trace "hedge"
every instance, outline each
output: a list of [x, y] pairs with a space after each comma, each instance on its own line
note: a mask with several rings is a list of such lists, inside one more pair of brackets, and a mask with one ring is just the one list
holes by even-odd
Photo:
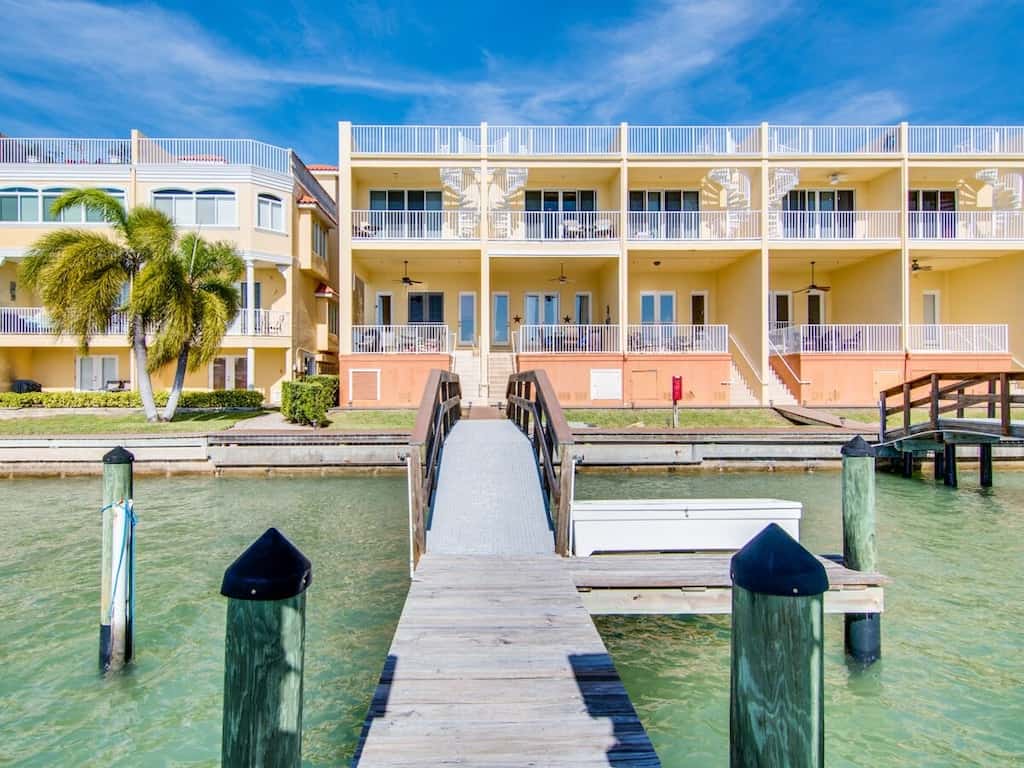
[[[124, 408], [142, 408], [140, 394], [134, 391], [55, 391], [20, 393], [6, 392], [0, 393], [0, 407], [86, 408], [91, 407]], [[263, 404], [262, 392], [250, 390], [216, 390], [212, 391], [183, 391], [179, 400], [178, 408], [236, 408], [257, 409]], [[154, 393], [154, 400], [158, 406], [165, 406], [169, 396], [167, 390]]]
[[327, 410], [335, 404], [338, 392], [327, 382], [315, 380], [319, 378], [337, 378], [335, 377], [308, 377], [301, 380], [283, 382], [282, 389], [281, 413], [289, 422], [323, 427], [327, 423], [326, 416]]
[[328, 395], [329, 407], [337, 407], [339, 404], [339, 377], [336, 375], [329, 375], [322, 374], [306, 376], [301, 381], [321, 384], [327, 387], [329, 391]]

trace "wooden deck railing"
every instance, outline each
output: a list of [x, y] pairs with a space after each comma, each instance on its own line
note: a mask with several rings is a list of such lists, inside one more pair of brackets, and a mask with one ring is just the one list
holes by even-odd
[[[1014, 404], [1024, 404], [1024, 395], [1014, 394], [1011, 389], [1011, 382], [1024, 381], [1024, 371], [1006, 372], [933, 373], [916, 378], [880, 392], [879, 403], [880, 433], [882, 442], [889, 438], [910, 436], [912, 426], [920, 425], [920, 431], [940, 431], [940, 416], [954, 411], [956, 418], [963, 419], [967, 408], [985, 406], [987, 423], [978, 422], [987, 431], [1006, 436], [1011, 435], [1012, 409]], [[928, 420], [915, 423], [913, 417], [914, 408], [928, 408]], [[895, 414], [902, 414], [902, 426], [889, 429], [888, 420]]]
[[458, 374], [434, 368], [429, 375], [409, 442], [410, 449], [407, 459], [410, 507], [411, 568], [415, 568], [426, 549], [426, 531], [430, 522], [443, 445], [452, 428], [461, 416], [461, 389]]
[[[531, 370], [510, 375], [506, 394], [507, 416], [530, 440], [538, 466], [542, 488], [555, 530], [555, 550], [564, 557], [569, 554], [569, 513], [572, 499], [576, 458], [573, 454], [574, 439], [554, 389], [544, 370]], [[556, 473], [556, 456], [559, 468]]]

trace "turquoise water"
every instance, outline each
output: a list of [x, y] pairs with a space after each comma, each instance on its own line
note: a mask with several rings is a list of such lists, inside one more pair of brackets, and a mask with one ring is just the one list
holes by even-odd
[[[127, 673], [105, 680], [96, 673], [100, 480], [94, 479], [0, 481], [0, 626], [0, 765], [213, 766], [219, 758], [225, 600], [217, 593], [224, 568], [270, 524], [282, 529], [314, 562], [314, 581], [308, 594], [303, 756], [308, 767], [347, 764], [405, 596], [407, 544], [404, 477], [282, 479], [141, 478], [137, 485], [139, 515], [137, 660]], [[850, 670], [843, 659], [841, 618], [826, 620], [826, 725], [828, 766], [1024, 766], [1024, 648], [1017, 586], [1024, 574], [1024, 473], [997, 472], [994, 491], [978, 491], [975, 477], [965, 471], [960, 491], [879, 474], [881, 568], [897, 580], [886, 592], [882, 661], [865, 671]], [[597, 623], [666, 767], [728, 765], [728, 618], [602, 617]], [[806, 505], [801, 538], [815, 552], [840, 551], [839, 474], [582, 474], [578, 496], [773, 496], [800, 500]]]

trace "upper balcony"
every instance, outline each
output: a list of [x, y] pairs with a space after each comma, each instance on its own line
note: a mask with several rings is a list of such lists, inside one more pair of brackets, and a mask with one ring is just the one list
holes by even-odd
[[909, 126], [908, 151], [910, 155], [967, 156], [1024, 155], [1024, 126]]
[[489, 211], [489, 238], [493, 240], [514, 241], [605, 241], [617, 239], [619, 231], [619, 210], [589, 211]]
[[776, 240], [788, 241], [835, 242], [893, 241], [899, 238], [900, 212], [896, 210], [882, 211], [860, 211], [772, 211], [769, 215], [769, 238]]
[[412, 241], [427, 241], [470, 242], [480, 240], [480, 213], [476, 210], [439, 210], [435, 211], [413, 210], [353, 210], [351, 221], [353, 243], [360, 245], [377, 242]]

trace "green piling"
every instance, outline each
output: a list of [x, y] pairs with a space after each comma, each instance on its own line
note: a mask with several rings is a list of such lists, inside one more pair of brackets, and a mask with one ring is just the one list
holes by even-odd
[[134, 584], [134, 564], [133, 455], [122, 447], [116, 447], [103, 456], [101, 575], [99, 650], [99, 665], [101, 672], [116, 671], [131, 661], [134, 654], [134, 621], [133, 610]]
[[[842, 447], [842, 506], [844, 563], [847, 568], [863, 572], [877, 572], [877, 553], [875, 487], [875, 450], [862, 437], [857, 436]], [[881, 637], [880, 630], [880, 613], [847, 613], [844, 617], [844, 644], [846, 653], [858, 662], [869, 664], [880, 658]]]

